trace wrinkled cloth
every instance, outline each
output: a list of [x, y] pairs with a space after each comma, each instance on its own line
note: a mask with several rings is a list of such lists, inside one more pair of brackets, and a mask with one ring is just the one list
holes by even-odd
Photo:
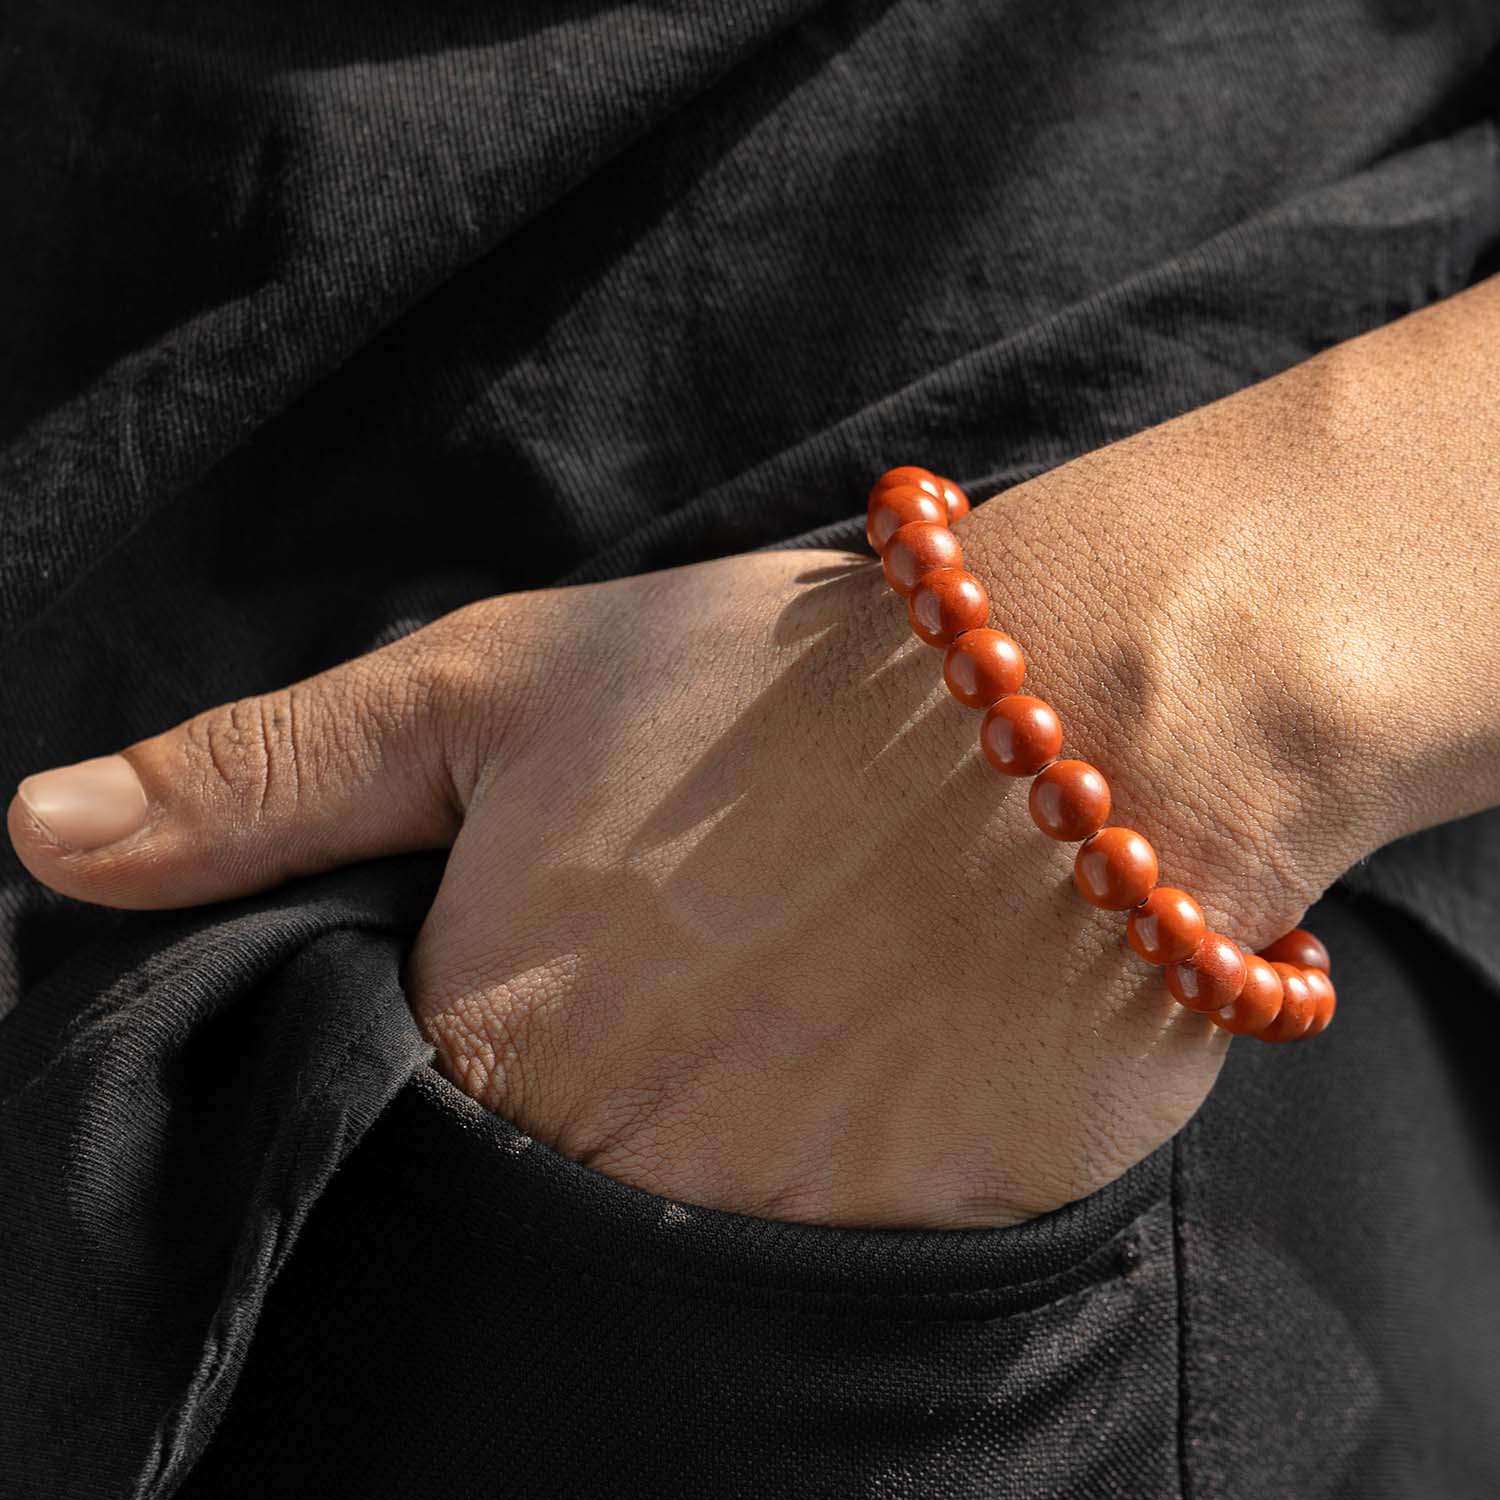
[[[305, 677], [487, 594], [611, 577], [763, 546], [861, 545], [863, 492], [889, 463], [930, 462], [981, 497], [1262, 378], [1500, 269], [1500, 10], [1482, 1], [1351, 0], [863, 3], [318, 5], [16, 0], [0, 36], [0, 770], [9, 777], [117, 748], [222, 700]], [[401, 995], [400, 962], [442, 874], [438, 855], [381, 860], [219, 907], [157, 915], [93, 910], [43, 891], [0, 851], [0, 1494], [49, 1497], [797, 1495], [1424, 1499], [1500, 1494], [1500, 1141], [1490, 1067], [1500, 992], [1500, 819], [1488, 814], [1402, 841], [1348, 872], [1309, 919], [1339, 955], [1340, 1019], [1314, 1047], [1234, 1047], [1213, 1097], [1178, 1137], [1102, 1192], [1025, 1226], [954, 1234], [786, 1226], [664, 1202], [571, 1165], [469, 1102], [435, 1073]]]

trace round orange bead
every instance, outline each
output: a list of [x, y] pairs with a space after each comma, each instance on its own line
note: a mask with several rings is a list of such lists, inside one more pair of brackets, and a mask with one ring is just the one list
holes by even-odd
[[1169, 992], [1184, 1008], [1207, 1013], [1218, 1012], [1233, 1004], [1242, 993], [1247, 977], [1246, 959], [1241, 949], [1222, 933], [1207, 932], [1190, 958], [1168, 968], [1166, 976]]
[[982, 627], [960, 634], [948, 648], [944, 658], [943, 675], [950, 692], [963, 705], [977, 709], [986, 708], [1000, 698], [1018, 690], [1024, 678], [1025, 664], [1021, 648], [1011, 637], [997, 630]]
[[1285, 1042], [1300, 1039], [1312, 1024], [1316, 1014], [1317, 1000], [1301, 969], [1283, 961], [1272, 961], [1271, 966], [1282, 980], [1283, 992], [1282, 1007], [1275, 1020], [1258, 1035], [1260, 1040], [1273, 1043]]
[[1149, 963], [1163, 965], [1180, 963], [1192, 957], [1207, 931], [1205, 917], [1199, 904], [1186, 892], [1176, 888], [1156, 886], [1130, 914], [1126, 930], [1127, 940], [1138, 955]]
[[946, 524], [919, 520], [900, 527], [887, 541], [883, 557], [883, 574], [893, 590], [904, 597], [909, 596], [922, 575], [940, 568], [961, 568], [963, 560], [961, 545]]
[[1327, 974], [1331, 971], [1329, 955], [1323, 943], [1313, 933], [1301, 928], [1294, 928], [1257, 952], [1261, 957], [1272, 963], [1286, 963], [1298, 968], [1316, 968]]
[[881, 554], [896, 531], [903, 526], [919, 522], [935, 523], [947, 527], [947, 514], [945, 504], [939, 496], [914, 485], [898, 485], [878, 493], [872, 497], [867, 515], [867, 540], [876, 554]]
[[1139, 833], [1124, 827], [1105, 827], [1082, 845], [1075, 859], [1074, 884], [1086, 900], [1107, 910], [1126, 911], [1140, 904], [1155, 886], [1159, 871], [1157, 856], [1149, 842]]
[[1336, 992], [1327, 974], [1319, 968], [1303, 968], [1302, 973], [1304, 981], [1313, 995], [1315, 1003], [1314, 1017], [1304, 1035], [1309, 1038], [1320, 1034], [1331, 1022], [1336, 1006]]
[[964, 491], [950, 480], [938, 476], [937, 482], [941, 496], [946, 506], [948, 523], [951, 524], [969, 513], [971, 509], [970, 501]]
[[1029, 795], [1029, 808], [1034, 822], [1049, 837], [1062, 841], [1080, 841], [1096, 833], [1106, 823], [1112, 804], [1110, 788], [1102, 774], [1089, 763], [1074, 759], [1062, 759], [1048, 766], [1033, 780]]
[[941, 482], [936, 474], [922, 466], [904, 465], [887, 470], [877, 479], [870, 492], [871, 502], [881, 492], [898, 486], [915, 485], [924, 489], [936, 497], [941, 497]]
[[943, 647], [950, 645], [959, 634], [985, 625], [990, 601], [982, 585], [972, 574], [957, 568], [941, 568], [929, 572], [920, 579], [908, 599], [908, 617], [914, 632], [929, 645]]
[[1048, 703], [1029, 695], [1013, 694], [1002, 698], [988, 709], [980, 729], [980, 744], [985, 757], [995, 769], [1012, 776], [1031, 776], [1055, 757], [1061, 748], [1063, 733], [1060, 719]]
[[1281, 1008], [1283, 997], [1282, 980], [1269, 964], [1257, 955], [1245, 955], [1246, 976], [1240, 995], [1232, 1003], [1213, 1013], [1212, 1018], [1215, 1024], [1234, 1035], [1255, 1035], [1262, 1031], [1274, 1021]]

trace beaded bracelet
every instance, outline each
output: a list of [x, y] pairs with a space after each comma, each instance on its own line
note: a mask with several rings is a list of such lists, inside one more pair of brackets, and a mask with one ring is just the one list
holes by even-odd
[[1033, 821], [1051, 839], [1082, 843], [1074, 862], [1074, 884], [1085, 900], [1106, 910], [1128, 912], [1125, 937], [1144, 961], [1165, 968], [1167, 989], [1180, 1006], [1207, 1014], [1223, 1030], [1272, 1043], [1315, 1036], [1329, 1026], [1336, 1004], [1327, 949], [1312, 933], [1297, 927], [1256, 953], [1246, 952], [1225, 935], [1209, 931], [1201, 907], [1187, 891], [1157, 884], [1159, 859], [1149, 842], [1134, 829], [1105, 825], [1113, 802], [1103, 773], [1083, 760], [1058, 758], [1064, 740], [1061, 721], [1049, 703], [1019, 692], [1025, 673], [1025, 657], [1015, 639], [987, 626], [989, 600], [981, 582], [963, 568], [963, 552], [950, 524], [970, 511], [970, 501], [958, 486], [926, 469], [902, 465], [883, 474], [870, 493], [866, 536], [893, 591], [906, 598], [910, 624], [920, 640], [945, 650], [943, 675], [950, 692], [963, 705], [984, 712], [979, 741], [987, 761], [1004, 775], [1033, 777], [1028, 803]]

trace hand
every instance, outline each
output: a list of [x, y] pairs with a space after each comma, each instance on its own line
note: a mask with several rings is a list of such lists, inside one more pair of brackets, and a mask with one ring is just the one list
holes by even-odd
[[1179, 1016], [1117, 951], [1116, 933], [1061, 889], [1068, 861], [1025, 823], [1024, 794], [976, 758], [976, 717], [941, 694], [937, 654], [913, 640], [876, 567], [837, 552], [751, 555], [589, 588], [487, 599], [373, 655], [275, 695], [220, 708], [126, 752], [146, 788], [147, 826], [101, 855], [62, 855], [15, 806], [11, 833], [34, 872], [89, 899], [150, 906], [219, 898], [355, 858], [454, 841], [443, 885], [407, 964], [408, 995], [445, 1071], [462, 1087], [548, 1143], [606, 1172], [678, 1199], [825, 1222], [953, 1223], [1019, 1217], [1113, 1175], [1182, 1122], [1210, 1083], [1225, 1043], [1200, 1018]]
[[[362, 857], [454, 842], [444, 882], [407, 964], [409, 998], [448, 1075], [542, 1140], [606, 1173], [670, 1197], [773, 1216], [836, 1223], [952, 1226], [1009, 1222], [1083, 1196], [1172, 1135], [1209, 1089], [1229, 1039], [1165, 998], [1160, 980], [1123, 946], [1120, 919], [1086, 908], [1071, 890], [1071, 853], [1030, 826], [1023, 786], [998, 777], [974, 750], [977, 718], [945, 695], [936, 653], [913, 640], [875, 565], [828, 552], [752, 554], [608, 584], [485, 600], [367, 657], [280, 692], [214, 710], [124, 752], [144, 786], [142, 826], [87, 854], [62, 849], [18, 800], [10, 833], [32, 873], [78, 898], [139, 907], [216, 900]], [[1460, 771], [1495, 742], [1469, 712], [1494, 682], [1492, 661], [1443, 681], [1470, 733], [1405, 706], [1418, 683], [1385, 643], [1392, 623], [1431, 631], [1411, 604], [1412, 558], [1399, 579], [1373, 571], [1305, 457], [1348, 454], [1363, 432], [1312, 361], [1297, 391], [1272, 381], [1010, 490], [957, 528], [1001, 623], [1029, 649], [1029, 684], [1062, 712], [1071, 750], [1107, 771], [1121, 820], [1152, 838], [1167, 880], [1195, 891], [1215, 925], [1251, 947], [1277, 935], [1359, 854], [1486, 791]], [[1432, 769], [1415, 800], [1400, 769], [1414, 748]], [[1369, 585], [1355, 609], [1346, 586], [1351, 556]]]

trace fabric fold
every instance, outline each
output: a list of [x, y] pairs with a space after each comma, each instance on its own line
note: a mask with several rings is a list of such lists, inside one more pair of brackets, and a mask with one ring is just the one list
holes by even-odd
[[[204, 205], [203, 239], [172, 251], [142, 246], [143, 264], [101, 263], [93, 273], [123, 283], [152, 310], [131, 307], [127, 322], [156, 317], [144, 346], [110, 350], [98, 328], [45, 297], [1, 307], [15, 354], [35, 344], [46, 350], [41, 369], [1, 368], [0, 441], [0, 633], [35, 613], [161, 503], [208, 470], [401, 315], [814, 8], [819, 0], [757, 0], [711, 15], [683, 2], [654, 7], [651, 19], [623, 30], [608, 6], [463, 7], [441, 28], [391, 15], [380, 27], [361, 11], [312, 25], [296, 6], [237, 13], [203, 28], [185, 3], [74, 30], [59, 53], [60, 18], [47, 11], [14, 18], [0, 82], [13, 114], [34, 103], [24, 152], [0, 157], [0, 206], [15, 227], [14, 289], [41, 287], [50, 237], [63, 227], [76, 255], [89, 255], [96, 214], [138, 206], [130, 192], [169, 214], [202, 191], [205, 172], [220, 203]], [[121, 67], [151, 71], [160, 104], [121, 119], [97, 107]], [[56, 152], [81, 154], [82, 181], [57, 182], [49, 168]], [[224, 221], [235, 223], [239, 252], [225, 261], [214, 242]], [[30, 56], [66, 58], [56, 75], [27, 71]], [[89, 363], [100, 366], [86, 390], [70, 383]], [[52, 512], [66, 494], [72, 522], [59, 528]], [[202, 140], [178, 166], [176, 143]], [[129, 237], [110, 241], [120, 256], [138, 248]], [[34, 409], [56, 380], [55, 405]]]
[[307, 1211], [369, 1126], [431, 1053], [412, 1020], [398, 977], [402, 948], [429, 901], [440, 864], [428, 858], [367, 866], [217, 911], [136, 919], [109, 959], [118, 976], [75, 1013], [77, 996], [95, 994], [97, 949], [54, 971], [0, 1027], [0, 1373], [0, 1470], [10, 1491], [40, 1500], [93, 1495], [166, 1496], [200, 1453], [234, 1388], [268, 1288], [291, 1253]]

